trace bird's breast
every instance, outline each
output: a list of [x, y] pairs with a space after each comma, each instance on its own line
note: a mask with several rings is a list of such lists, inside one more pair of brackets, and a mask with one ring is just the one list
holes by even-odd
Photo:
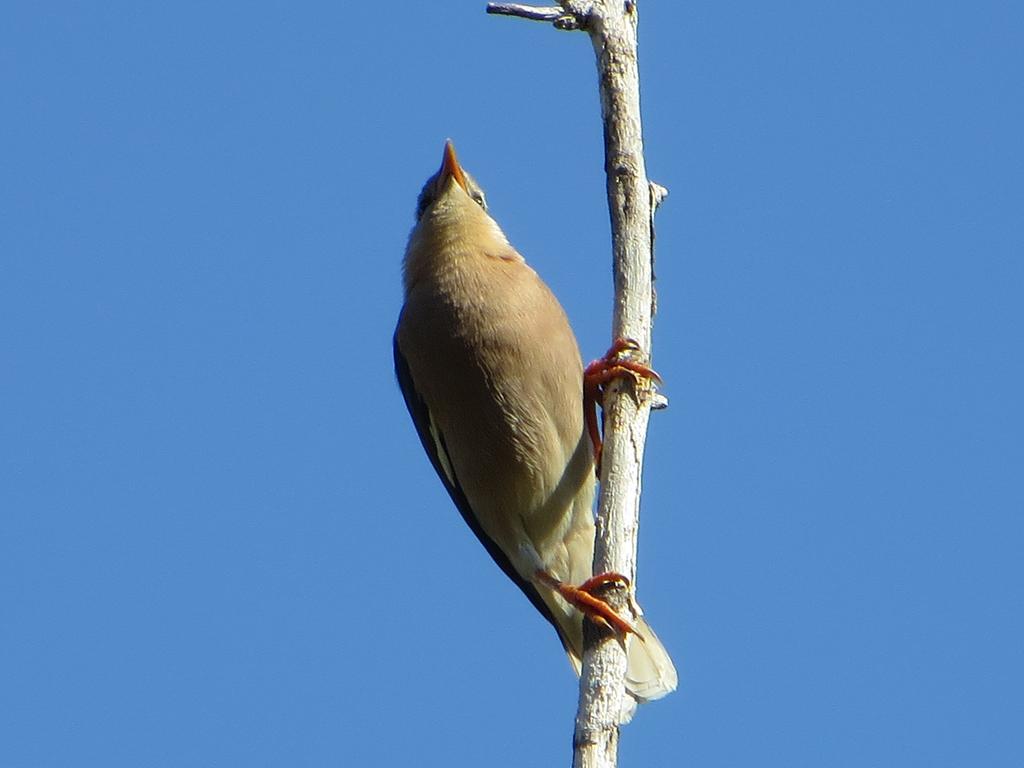
[[410, 286], [397, 337], [417, 388], [446, 443], [455, 474], [485, 528], [501, 527], [511, 517], [518, 517], [534, 528], [532, 539], [543, 540], [565, 523], [566, 515], [585, 484], [591, 481], [592, 462], [582, 420], [582, 365], [576, 341], [562, 307], [536, 273], [521, 261], [480, 255], [472, 259], [450, 259]]

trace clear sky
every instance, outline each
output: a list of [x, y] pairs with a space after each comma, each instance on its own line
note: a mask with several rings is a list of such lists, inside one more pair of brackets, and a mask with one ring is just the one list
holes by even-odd
[[[425, 3], [15, 2], [5, 7], [0, 42], [0, 767], [568, 765], [576, 683], [553, 632], [487, 557], [444, 494], [417, 441], [391, 372], [391, 335], [400, 304], [399, 266], [419, 190], [451, 136], [511, 239], [563, 300], [588, 359], [609, 344], [610, 259], [593, 54], [585, 36], [483, 14], [483, 0]], [[642, 709], [622, 737], [623, 766], [1024, 766], [1022, 409], [1024, 310], [1024, 5], [1018, 2], [739, 3], [642, 1], [641, 61], [649, 175], [672, 190], [658, 218], [656, 361], [672, 406], [652, 419], [641, 530], [639, 598], [680, 668], [680, 691]]]

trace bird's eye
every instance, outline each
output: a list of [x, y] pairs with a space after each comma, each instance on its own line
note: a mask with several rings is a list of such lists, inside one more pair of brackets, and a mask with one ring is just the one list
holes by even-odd
[[485, 199], [483, 193], [475, 189], [471, 194], [472, 199], [482, 208], [486, 211], [487, 207]]

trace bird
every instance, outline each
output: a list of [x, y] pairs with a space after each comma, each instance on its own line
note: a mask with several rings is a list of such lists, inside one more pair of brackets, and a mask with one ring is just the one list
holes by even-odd
[[594, 512], [596, 439], [585, 422], [584, 369], [578, 344], [562, 306], [546, 284], [515, 249], [490, 214], [483, 191], [472, 176], [461, 167], [450, 140], [445, 144], [441, 167], [423, 185], [402, 265], [403, 302], [393, 339], [395, 371], [404, 400], [429, 459], [459, 512], [493, 559], [555, 629], [577, 675], [582, 667], [584, 616], [618, 632], [627, 650], [626, 690], [638, 703], [661, 698], [676, 688], [677, 674], [667, 651], [642, 616], [632, 623], [621, 617], [598, 596], [603, 584], [625, 578], [612, 574], [592, 575], [595, 534]]

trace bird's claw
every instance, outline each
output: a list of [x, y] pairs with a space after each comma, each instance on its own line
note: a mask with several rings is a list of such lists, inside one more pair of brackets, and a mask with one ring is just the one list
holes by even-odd
[[597, 406], [601, 403], [605, 385], [616, 378], [625, 375], [631, 376], [636, 384], [646, 380], [661, 383], [661, 377], [651, 368], [635, 359], [642, 351], [640, 345], [632, 339], [618, 338], [603, 356], [589, 363], [584, 370], [584, 410], [586, 426], [593, 448], [596, 474], [600, 476], [602, 440], [598, 425]]
[[635, 380], [648, 379], [661, 383], [661, 377], [651, 368], [635, 359], [643, 353], [640, 346], [634, 339], [618, 338], [604, 355], [588, 364], [584, 371], [584, 379], [589, 379], [593, 386], [600, 386], [622, 374], [632, 375]]
[[579, 586], [574, 586], [560, 581], [545, 571], [538, 571], [538, 577], [554, 589], [569, 603], [579, 610], [592, 621], [620, 635], [637, 634], [631, 623], [622, 617], [602, 598], [597, 595], [603, 588], [613, 584], [629, 587], [629, 579], [621, 574], [613, 573], [603, 573], [589, 579]]

